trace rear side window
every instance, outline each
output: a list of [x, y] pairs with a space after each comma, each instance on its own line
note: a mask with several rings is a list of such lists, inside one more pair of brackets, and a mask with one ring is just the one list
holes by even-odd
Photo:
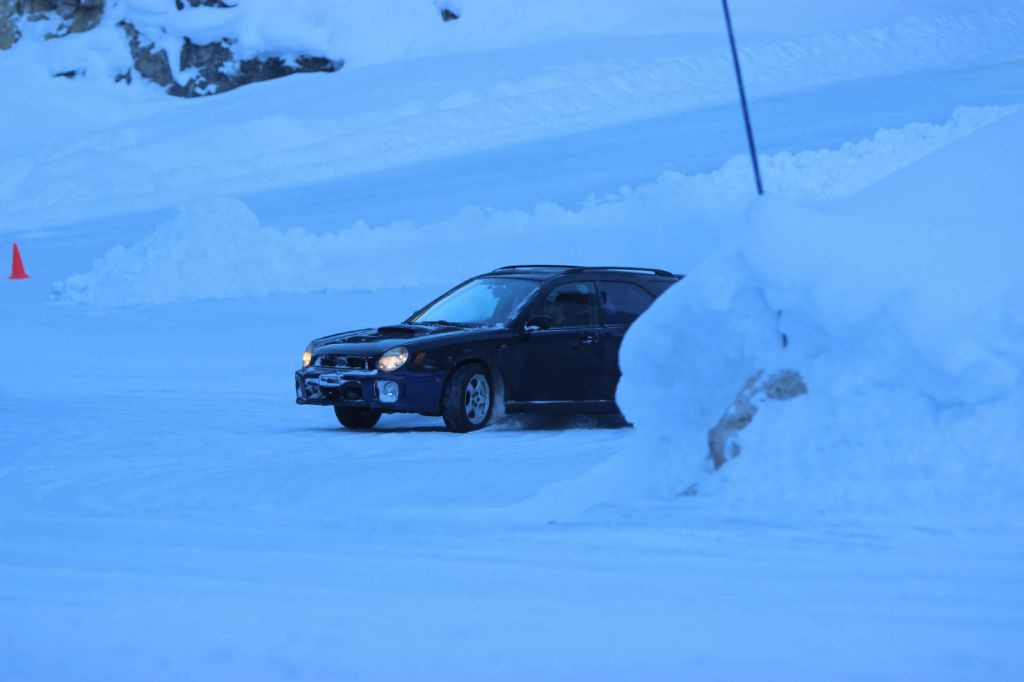
[[601, 304], [605, 325], [629, 325], [653, 303], [654, 297], [643, 288], [635, 284], [624, 282], [602, 282], [599, 286], [599, 299]]
[[551, 291], [541, 303], [536, 313], [551, 318], [551, 328], [584, 327], [597, 325], [597, 295], [593, 282], [579, 282], [560, 286]]

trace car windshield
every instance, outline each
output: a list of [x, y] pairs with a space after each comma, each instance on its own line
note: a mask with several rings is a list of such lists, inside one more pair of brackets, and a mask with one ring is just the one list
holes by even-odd
[[525, 302], [540, 287], [540, 282], [516, 278], [482, 277], [468, 282], [448, 294], [425, 309], [409, 321], [420, 323], [440, 323], [460, 325], [489, 326], [504, 324], [514, 316]]

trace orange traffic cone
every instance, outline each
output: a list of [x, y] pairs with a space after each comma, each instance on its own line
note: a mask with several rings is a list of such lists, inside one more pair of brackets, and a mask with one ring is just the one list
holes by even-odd
[[15, 242], [13, 245], [12, 264], [12, 271], [9, 279], [15, 280], [26, 279], [30, 277], [25, 271], [18, 246]]

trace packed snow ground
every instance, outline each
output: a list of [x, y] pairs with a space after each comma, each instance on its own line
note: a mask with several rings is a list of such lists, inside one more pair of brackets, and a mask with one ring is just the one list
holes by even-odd
[[[1011, 230], [1022, 222], [1008, 154], [1020, 145], [1024, 74], [1019, 3], [904, 3], [836, 4], [781, 31], [790, 12], [746, 14], [762, 57], [749, 70], [771, 199], [751, 207], [741, 131], [720, 49], [710, 43], [711, 12], [659, 39], [649, 23], [609, 11], [571, 28], [572, 3], [559, 4], [547, 31], [505, 31], [501, 51], [479, 53], [479, 45], [396, 42], [347, 73], [266, 83], [200, 102], [167, 102], [154, 93], [17, 76], [27, 95], [13, 107], [20, 134], [2, 140], [0, 232], [20, 242], [32, 280], [0, 285], [0, 680], [375, 679], [1018, 679], [1024, 671], [1024, 549], [1020, 543], [1019, 316], [1012, 294], [998, 300], [986, 260], [946, 263], [973, 285], [938, 298], [875, 266], [864, 311], [882, 313], [877, 347], [866, 341], [844, 307], [850, 258], [808, 226], [870, 226], [872, 242], [850, 241], [851, 253], [897, 234], [909, 262], [935, 275], [914, 247], [922, 219], [937, 220], [955, 240], [966, 209], [1006, 258], [1022, 251]], [[291, 376], [305, 342], [324, 333], [399, 320], [460, 276], [532, 256], [675, 267], [694, 276], [656, 306], [628, 340], [623, 400], [638, 428], [621, 430], [588, 420], [518, 420], [464, 437], [441, 432], [439, 420], [393, 415], [370, 435], [341, 431], [328, 410], [294, 406]], [[762, 351], [764, 304], [713, 305], [750, 280], [798, 315], [790, 333], [812, 393], [758, 415], [739, 458], [712, 476], [686, 441], [703, 427], [692, 415], [738, 388], [708, 381], [697, 394], [679, 392], [696, 373], [720, 371], [721, 361], [648, 364], [645, 351], [678, 342], [700, 354], [721, 337], [679, 335], [679, 321], [734, 333], [732, 379], [778, 357]], [[746, 230], [786, 236], [770, 250], [729, 244]], [[823, 412], [822, 387], [852, 399], [855, 414]], [[961, 363], [943, 353], [948, 320], [972, 320], [955, 337]], [[0, 75], [37, 62], [27, 49], [0, 57]], [[818, 247], [823, 274], [778, 246]], [[880, 416], [887, 381], [912, 405]], [[968, 241], [937, 241], [929, 254], [978, 253]], [[958, 179], [925, 211], [935, 178]], [[256, 43], [267, 38], [258, 11], [247, 19]], [[943, 424], [968, 427], [947, 450]], [[832, 341], [808, 350], [807, 329]], [[903, 458], [882, 462], [886, 448], [906, 447]], [[962, 304], [947, 315], [920, 303]], [[980, 210], [993, 186], [1004, 199]], [[867, 436], [845, 441], [850, 422]], [[697, 496], [672, 497], [696, 481]], [[660, 399], [681, 412], [650, 409]], [[845, 378], [835, 367], [856, 358]]]

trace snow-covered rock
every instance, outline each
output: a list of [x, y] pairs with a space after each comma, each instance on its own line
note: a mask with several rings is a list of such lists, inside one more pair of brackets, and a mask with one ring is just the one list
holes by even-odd
[[49, 25], [45, 35], [47, 39], [58, 38], [74, 33], [81, 33], [95, 28], [101, 21], [104, 11], [105, 0], [0, 0], [0, 50], [9, 49], [21, 36], [19, 25], [22, 21], [43, 22]]
[[[252, 45], [240, 44], [238, 36], [226, 35], [215, 36], [217, 27], [237, 21], [237, 6], [217, 0], [167, 0], [163, 4], [147, 2], [108, 3], [103, 0], [1, 0], [0, 5], [0, 50], [8, 50], [21, 38], [24, 24], [40, 24], [33, 32], [35, 39], [44, 41], [93, 30], [105, 19], [107, 29], [72, 55], [73, 65], [55, 71], [52, 75], [73, 78], [85, 75], [90, 61], [90, 52], [107, 51], [127, 45], [131, 58], [127, 64], [123, 59], [124, 49], [114, 49], [114, 64], [103, 70], [117, 81], [131, 83], [134, 78], [154, 83], [173, 96], [192, 97], [220, 93], [248, 84], [299, 73], [335, 71], [345, 63], [343, 59], [308, 55], [283, 46], [264, 48], [256, 55]], [[184, 12], [197, 15], [202, 11], [203, 19], [174, 17]], [[193, 35], [210, 33], [204, 40], [194, 40]], [[230, 16], [210, 15], [211, 10]]]
[[205, 43], [196, 43], [186, 34], [173, 52], [177, 61], [173, 63], [168, 50], [142, 33], [131, 21], [123, 20], [117, 23], [127, 37], [132, 56], [132, 69], [126, 73], [125, 80], [130, 81], [133, 74], [167, 88], [168, 94], [181, 97], [194, 97], [226, 92], [247, 84], [279, 78], [296, 73], [332, 72], [344, 66], [344, 60], [302, 54], [284, 57], [269, 55], [240, 58], [235, 54], [238, 40], [225, 37]]

